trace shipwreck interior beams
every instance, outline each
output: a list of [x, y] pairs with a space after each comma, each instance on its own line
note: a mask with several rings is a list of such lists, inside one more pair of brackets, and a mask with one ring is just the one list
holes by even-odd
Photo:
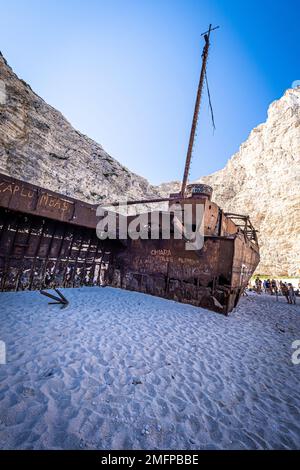
[[8, 209], [0, 208], [0, 291], [7, 291], [61, 287], [77, 287], [83, 285], [100, 285], [106, 282], [107, 272], [114, 244], [109, 241], [103, 242], [98, 239], [95, 230], [90, 228], [73, 226], [67, 223], [12, 211]]

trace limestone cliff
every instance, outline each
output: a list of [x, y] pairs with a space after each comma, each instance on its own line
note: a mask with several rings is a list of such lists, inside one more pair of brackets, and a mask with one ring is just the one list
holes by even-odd
[[74, 129], [61, 113], [49, 105], [41, 98], [33, 92], [30, 86], [16, 76], [0, 52], [0, 172], [4, 173], [83, 200], [96, 203], [102, 200], [122, 200], [127, 194], [132, 198], [142, 198], [157, 195], [157, 190], [143, 178], [131, 172], [113, 158], [98, 144], [91, 139]]
[[288, 89], [282, 98], [272, 103], [268, 111], [268, 117], [266, 122], [253, 129], [248, 138], [240, 147], [239, 151], [231, 158], [224, 169], [206, 177], [201, 180], [211, 185], [214, 189], [214, 199], [225, 211], [240, 212], [250, 215], [253, 224], [259, 231], [259, 239], [261, 250], [261, 261], [258, 269], [259, 273], [300, 275], [300, 87], [293, 89]]

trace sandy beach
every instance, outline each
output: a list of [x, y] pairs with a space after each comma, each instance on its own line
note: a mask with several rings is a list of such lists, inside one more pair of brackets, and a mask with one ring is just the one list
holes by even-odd
[[243, 297], [237, 309], [228, 317], [190, 306], [137, 293], [122, 291], [118, 289], [97, 287], [62, 290], [70, 301], [70, 305], [62, 310], [56, 305], [48, 305], [48, 300], [37, 292], [0, 293], [0, 340], [5, 341], [7, 350], [7, 364], [0, 365], [0, 449], [294, 449], [300, 447], [300, 366], [292, 363], [292, 342], [300, 338], [300, 305], [288, 305], [284, 299], [264, 295]]

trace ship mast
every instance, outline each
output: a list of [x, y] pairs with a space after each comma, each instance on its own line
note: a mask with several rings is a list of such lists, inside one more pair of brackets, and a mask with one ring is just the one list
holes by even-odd
[[188, 147], [184, 172], [181, 189], [181, 197], [183, 197], [184, 199], [186, 187], [189, 174], [190, 166], [192, 155], [195, 137], [200, 107], [201, 101], [204, 82], [206, 74], [206, 69], [208, 54], [210, 43], [210, 32], [218, 28], [218, 26], [213, 29], [210, 23], [208, 31], [202, 34], [204, 37], [205, 43], [202, 54], [202, 65], [196, 99], [193, 118]]

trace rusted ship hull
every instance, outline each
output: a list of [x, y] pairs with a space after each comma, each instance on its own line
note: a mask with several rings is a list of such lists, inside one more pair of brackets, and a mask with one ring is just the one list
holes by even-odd
[[56, 287], [78, 287], [84, 285], [108, 285], [141, 292], [211, 309], [226, 314], [236, 305], [241, 294], [259, 261], [258, 245], [247, 234], [247, 230], [242, 230], [213, 203], [206, 197], [200, 195], [196, 202], [204, 205], [205, 219], [204, 245], [201, 250], [186, 251], [184, 240], [159, 240], [98, 240], [95, 229], [97, 224], [96, 209], [97, 207], [0, 174], [0, 291], [28, 290]]
[[145, 293], [210, 309], [227, 315], [236, 305], [258, 263], [258, 253], [250, 244], [246, 245], [241, 234], [233, 238], [217, 237], [206, 237], [204, 243], [204, 247], [198, 252], [187, 252], [184, 247], [184, 242], [180, 240], [146, 240], [129, 241], [129, 245], [125, 248], [113, 253], [113, 262], [108, 273], [109, 284], [113, 286]]
[[102, 242], [97, 238], [95, 228], [97, 220], [95, 207], [25, 182], [19, 181], [5, 175], [0, 175], [0, 291], [8, 291], [41, 289], [48, 287], [77, 287], [83, 285], [102, 285], [111, 256], [112, 248], [110, 241]]
[[[204, 185], [190, 185], [190, 194], [183, 200], [177, 199], [177, 195], [171, 195], [170, 206], [174, 207], [174, 203], [178, 203], [183, 211], [186, 203], [195, 208], [202, 205], [203, 213], [203, 229], [204, 243], [201, 249], [186, 250], [186, 239], [175, 239], [174, 235], [167, 239], [146, 239], [128, 240], [126, 246], [112, 253], [112, 262], [108, 272], [109, 284], [117, 287], [146, 293], [210, 309], [227, 315], [236, 305], [259, 262], [259, 250], [255, 231], [248, 217], [232, 214], [225, 214], [215, 203], [210, 200], [211, 194], [199, 193], [194, 195], [191, 189], [212, 190]], [[151, 224], [151, 217], [149, 212], [149, 227]]]

